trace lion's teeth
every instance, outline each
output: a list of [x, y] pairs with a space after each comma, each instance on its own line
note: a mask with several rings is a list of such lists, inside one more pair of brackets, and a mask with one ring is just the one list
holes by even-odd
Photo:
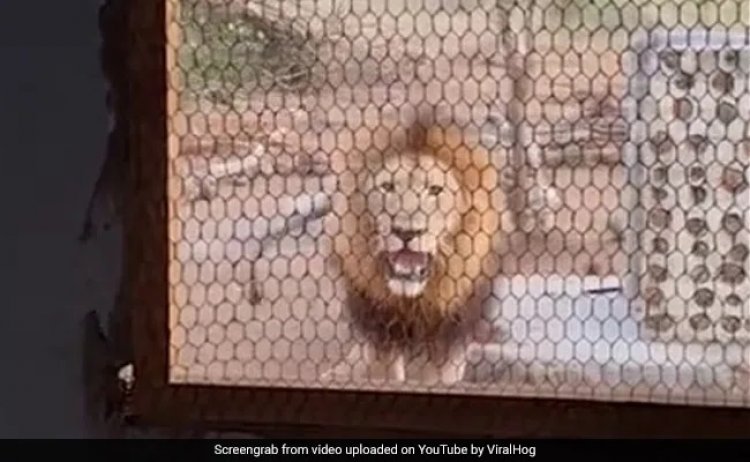
[[412, 266], [406, 265], [396, 262], [392, 266], [394, 273], [401, 275], [422, 275], [426, 272], [426, 268], [423, 266]]
[[400, 263], [396, 262], [394, 266], [394, 271], [399, 274], [409, 274], [414, 271], [409, 267]]

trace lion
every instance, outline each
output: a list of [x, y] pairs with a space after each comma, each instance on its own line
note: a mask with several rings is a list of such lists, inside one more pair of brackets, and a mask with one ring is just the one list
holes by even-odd
[[412, 379], [424, 384], [451, 384], [463, 379], [466, 348], [473, 332], [482, 322], [482, 303], [492, 278], [498, 270], [497, 245], [505, 199], [498, 185], [498, 167], [492, 163], [490, 152], [476, 143], [467, 143], [462, 128], [415, 125], [402, 133], [368, 139], [369, 151], [344, 154], [347, 170], [340, 172], [340, 191], [333, 200], [338, 229], [333, 241], [333, 251], [342, 273], [348, 297], [344, 312], [355, 335], [361, 340], [344, 361], [323, 374], [327, 378], [390, 380], [403, 381]]

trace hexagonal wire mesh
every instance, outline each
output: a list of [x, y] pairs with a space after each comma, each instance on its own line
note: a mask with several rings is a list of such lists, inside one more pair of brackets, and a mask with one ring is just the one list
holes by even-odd
[[503, 0], [169, 0], [170, 14], [170, 117], [171, 377], [172, 382], [398, 390], [748, 405], [750, 394], [750, 319], [748, 271], [748, 165], [750, 161], [749, 6], [743, 1]]

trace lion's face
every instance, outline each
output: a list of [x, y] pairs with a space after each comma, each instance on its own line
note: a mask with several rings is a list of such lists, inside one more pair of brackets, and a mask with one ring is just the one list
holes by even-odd
[[392, 156], [386, 159], [381, 169], [366, 177], [361, 191], [364, 195], [365, 214], [369, 219], [372, 230], [369, 249], [380, 267], [388, 289], [394, 296], [416, 297], [422, 294], [439, 261], [441, 245], [461, 227], [461, 212], [466, 206], [466, 198], [456, 177], [451, 173], [449, 168], [433, 156], [423, 155], [405, 156]]
[[491, 191], [499, 191], [497, 173], [489, 152], [465, 136], [459, 127], [436, 127], [405, 142], [395, 135], [386, 139], [362, 137], [356, 150], [337, 151], [331, 160], [338, 177], [337, 191], [331, 197], [333, 212], [327, 222], [334, 234], [332, 251], [348, 287], [381, 307], [389, 307], [420, 319], [435, 318], [463, 309], [477, 287], [497, 270], [495, 248], [502, 238], [500, 232], [500, 212], [505, 206], [505, 197], [490, 197]]

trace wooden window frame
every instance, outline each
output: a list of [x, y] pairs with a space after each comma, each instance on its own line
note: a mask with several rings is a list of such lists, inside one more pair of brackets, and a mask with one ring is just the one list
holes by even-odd
[[128, 119], [127, 144], [131, 161], [125, 195], [124, 226], [127, 291], [133, 306], [133, 335], [136, 378], [132, 405], [139, 422], [173, 426], [198, 425], [202, 427], [241, 429], [273, 428], [288, 435], [384, 435], [573, 437], [750, 437], [750, 409], [696, 406], [553, 399], [540, 399], [455, 395], [224, 386], [176, 385], [168, 382], [169, 340], [168, 303], [167, 140], [167, 80], [166, 25], [167, 5], [165, 0], [132, 0], [127, 8], [127, 34], [129, 46], [127, 59], [127, 108], [121, 116]]

